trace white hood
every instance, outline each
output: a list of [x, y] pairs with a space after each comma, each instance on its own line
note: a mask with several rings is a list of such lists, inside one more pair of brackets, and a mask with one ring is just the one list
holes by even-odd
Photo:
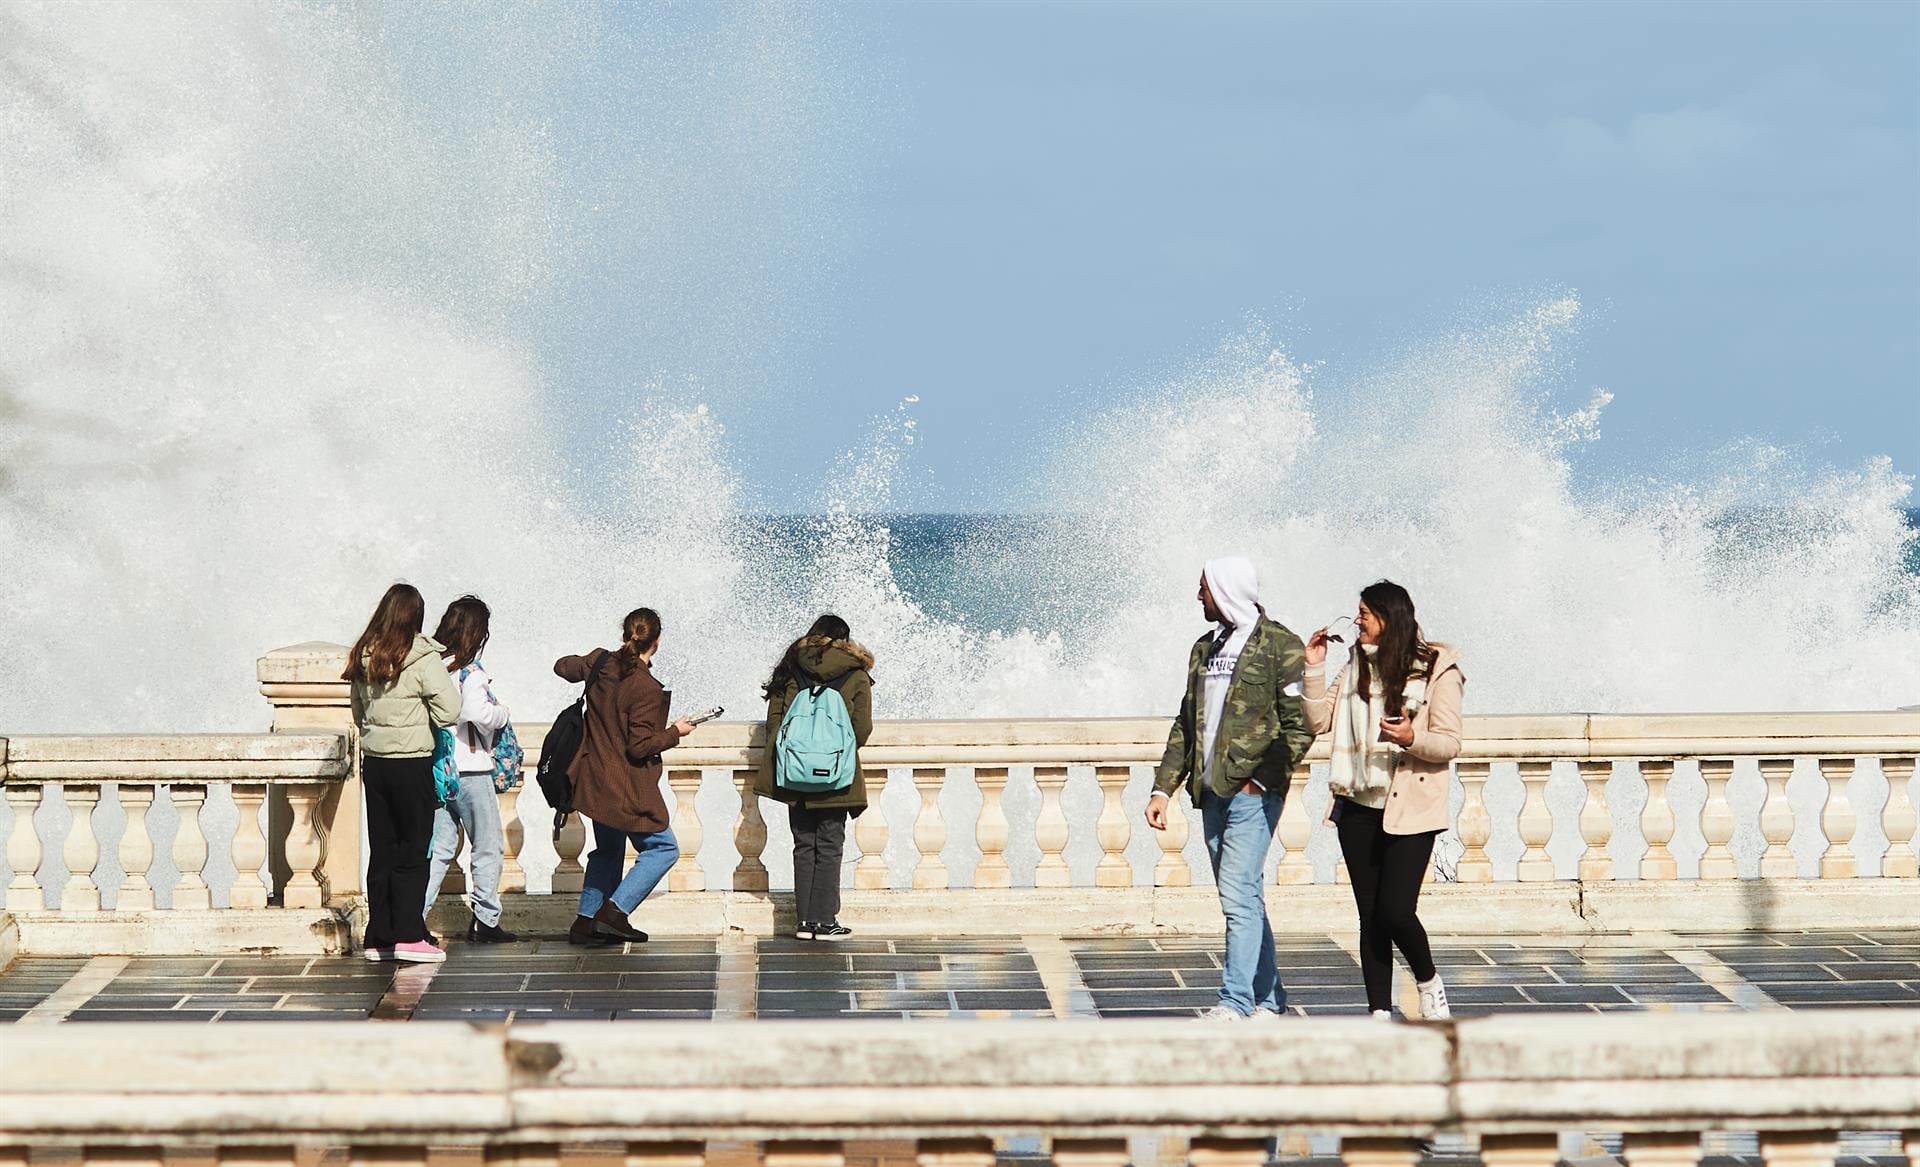
[[1259, 592], [1257, 572], [1251, 560], [1243, 556], [1229, 556], [1206, 561], [1203, 572], [1216, 607], [1224, 618], [1223, 631], [1230, 626], [1242, 640], [1250, 634], [1259, 616]]

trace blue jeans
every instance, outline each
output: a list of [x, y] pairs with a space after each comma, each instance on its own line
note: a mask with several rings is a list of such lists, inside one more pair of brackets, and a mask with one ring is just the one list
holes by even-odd
[[1226, 921], [1226, 950], [1223, 962], [1220, 1003], [1248, 1016], [1261, 1007], [1283, 1012], [1287, 999], [1277, 971], [1273, 934], [1266, 914], [1263, 883], [1265, 861], [1281, 811], [1284, 794], [1242, 792], [1225, 799], [1208, 789], [1203, 795], [1201, 808], [1204, 839]]
[[[649, 833], [629, 833], [595, 822], [593, 826], [595, 847], [587, 857], [578, 912], [582, 916], [593, 916], [610, 899], [623, 914], [630, 914], [654, 889], [679, 857], [679, 849], [671, 828]], [[627, 841], [632, 841], [637, 853], [633, 866], [622, 879], [619, 873]]]
[[499, 887], [504, 855], [504, 841], [497, 793], [490, 772], [459, 775], [459, 791], [443, 806], [435, 811], [428, 872], [426, 906], [429, 911], [439, 896], [447, 870], [456, 858], [463, 828], [471, 847], [469, 896], [474, 916], [486, 926], [498, 927], [502, 912]]

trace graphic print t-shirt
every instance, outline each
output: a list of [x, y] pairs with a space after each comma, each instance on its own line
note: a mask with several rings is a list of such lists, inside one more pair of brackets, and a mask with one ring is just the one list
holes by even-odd
[[1223, 634], [1224, 642], [1218, 640], [1203, 669], [1203, 694], [1206, 712], [1202, 743], [1202, 780], [1211, 789], [1214, 748], [1227, 694], [1239, 659], [1251, 632], [1250, 628], [1245, 631], [1235, 629]]

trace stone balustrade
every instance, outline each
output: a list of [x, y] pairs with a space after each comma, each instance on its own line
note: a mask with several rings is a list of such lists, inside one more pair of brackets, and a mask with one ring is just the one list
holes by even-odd
[[584, 1144], [619, 1145], [629, 1165], [701, 1167], [724, 1145], [740, 1163], [844, 1165], [851, 1141], [905, 1140], [918, 1167], [988, 1167], [1011, 1140], [1045, 1141], [1058, 1167], [1125, 1167], [1140, 1140], [1156, 1140], [1160, 1160], [1206, 1167], [1255, 1167], [1267, 1161], [1267, 1140], [1335, 1139], [1349, 1167], [1415, 1167], [1425, 1142], [1446, 1136], [1490, 1167], [1554, 1167], [1567, 1136], [1622, 1136], [1627, 1167], [1696, 1167], [1707, 1135], [1754, 1131], [1765, 1167], [1834, 1167], [1840, 1132], [1894, 1132], [1910, 1163], [1920, 1145], [1920, 1017], [1907, 1010], [1796, 1014], [1501, 1017], [1409, 1026], [1362, 1019], [1292, 1020], [1259, 1029], [1170, 1022], [920, 1025], [908, 1021], [514, 1026], [242, 1023], [172, 1029], [165, 1042], [121, 1024], [15, 1028], [0, 1064], [0, 1164], [77, 1147], [81, 1163], [154, 1163], [189, 1147], [223, 1162], [291, 1164], [314, 1149], [347, 1147], [350, 1163], [426, 1163], [428, 1148], [482, 1148], [487, 1162], [555, 1162]]

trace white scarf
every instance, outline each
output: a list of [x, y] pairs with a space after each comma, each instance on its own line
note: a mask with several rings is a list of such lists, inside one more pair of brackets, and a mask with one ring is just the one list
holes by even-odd
[[[1379, 728], [1384, 709], [1384, 693], [1377, 668], [1370, 668], [1372, 692], [1364, 698], [1358, 693], [1358, 663], [1350, 660], [1343, 670], [1335, 703], [1330, 761], [1330, 787], [1333, 793], [1370, 806], [1384, 803], [1402, 748], [1392, 743], [1379, 741]], [[1404, 690], [1404, 715], [1412, 719], [1423, 703], [1428, 681], [1426, 677], [1409, 677]], [[1368, 645], [1359, 647], [1371, 657], [1376, 646]]]

